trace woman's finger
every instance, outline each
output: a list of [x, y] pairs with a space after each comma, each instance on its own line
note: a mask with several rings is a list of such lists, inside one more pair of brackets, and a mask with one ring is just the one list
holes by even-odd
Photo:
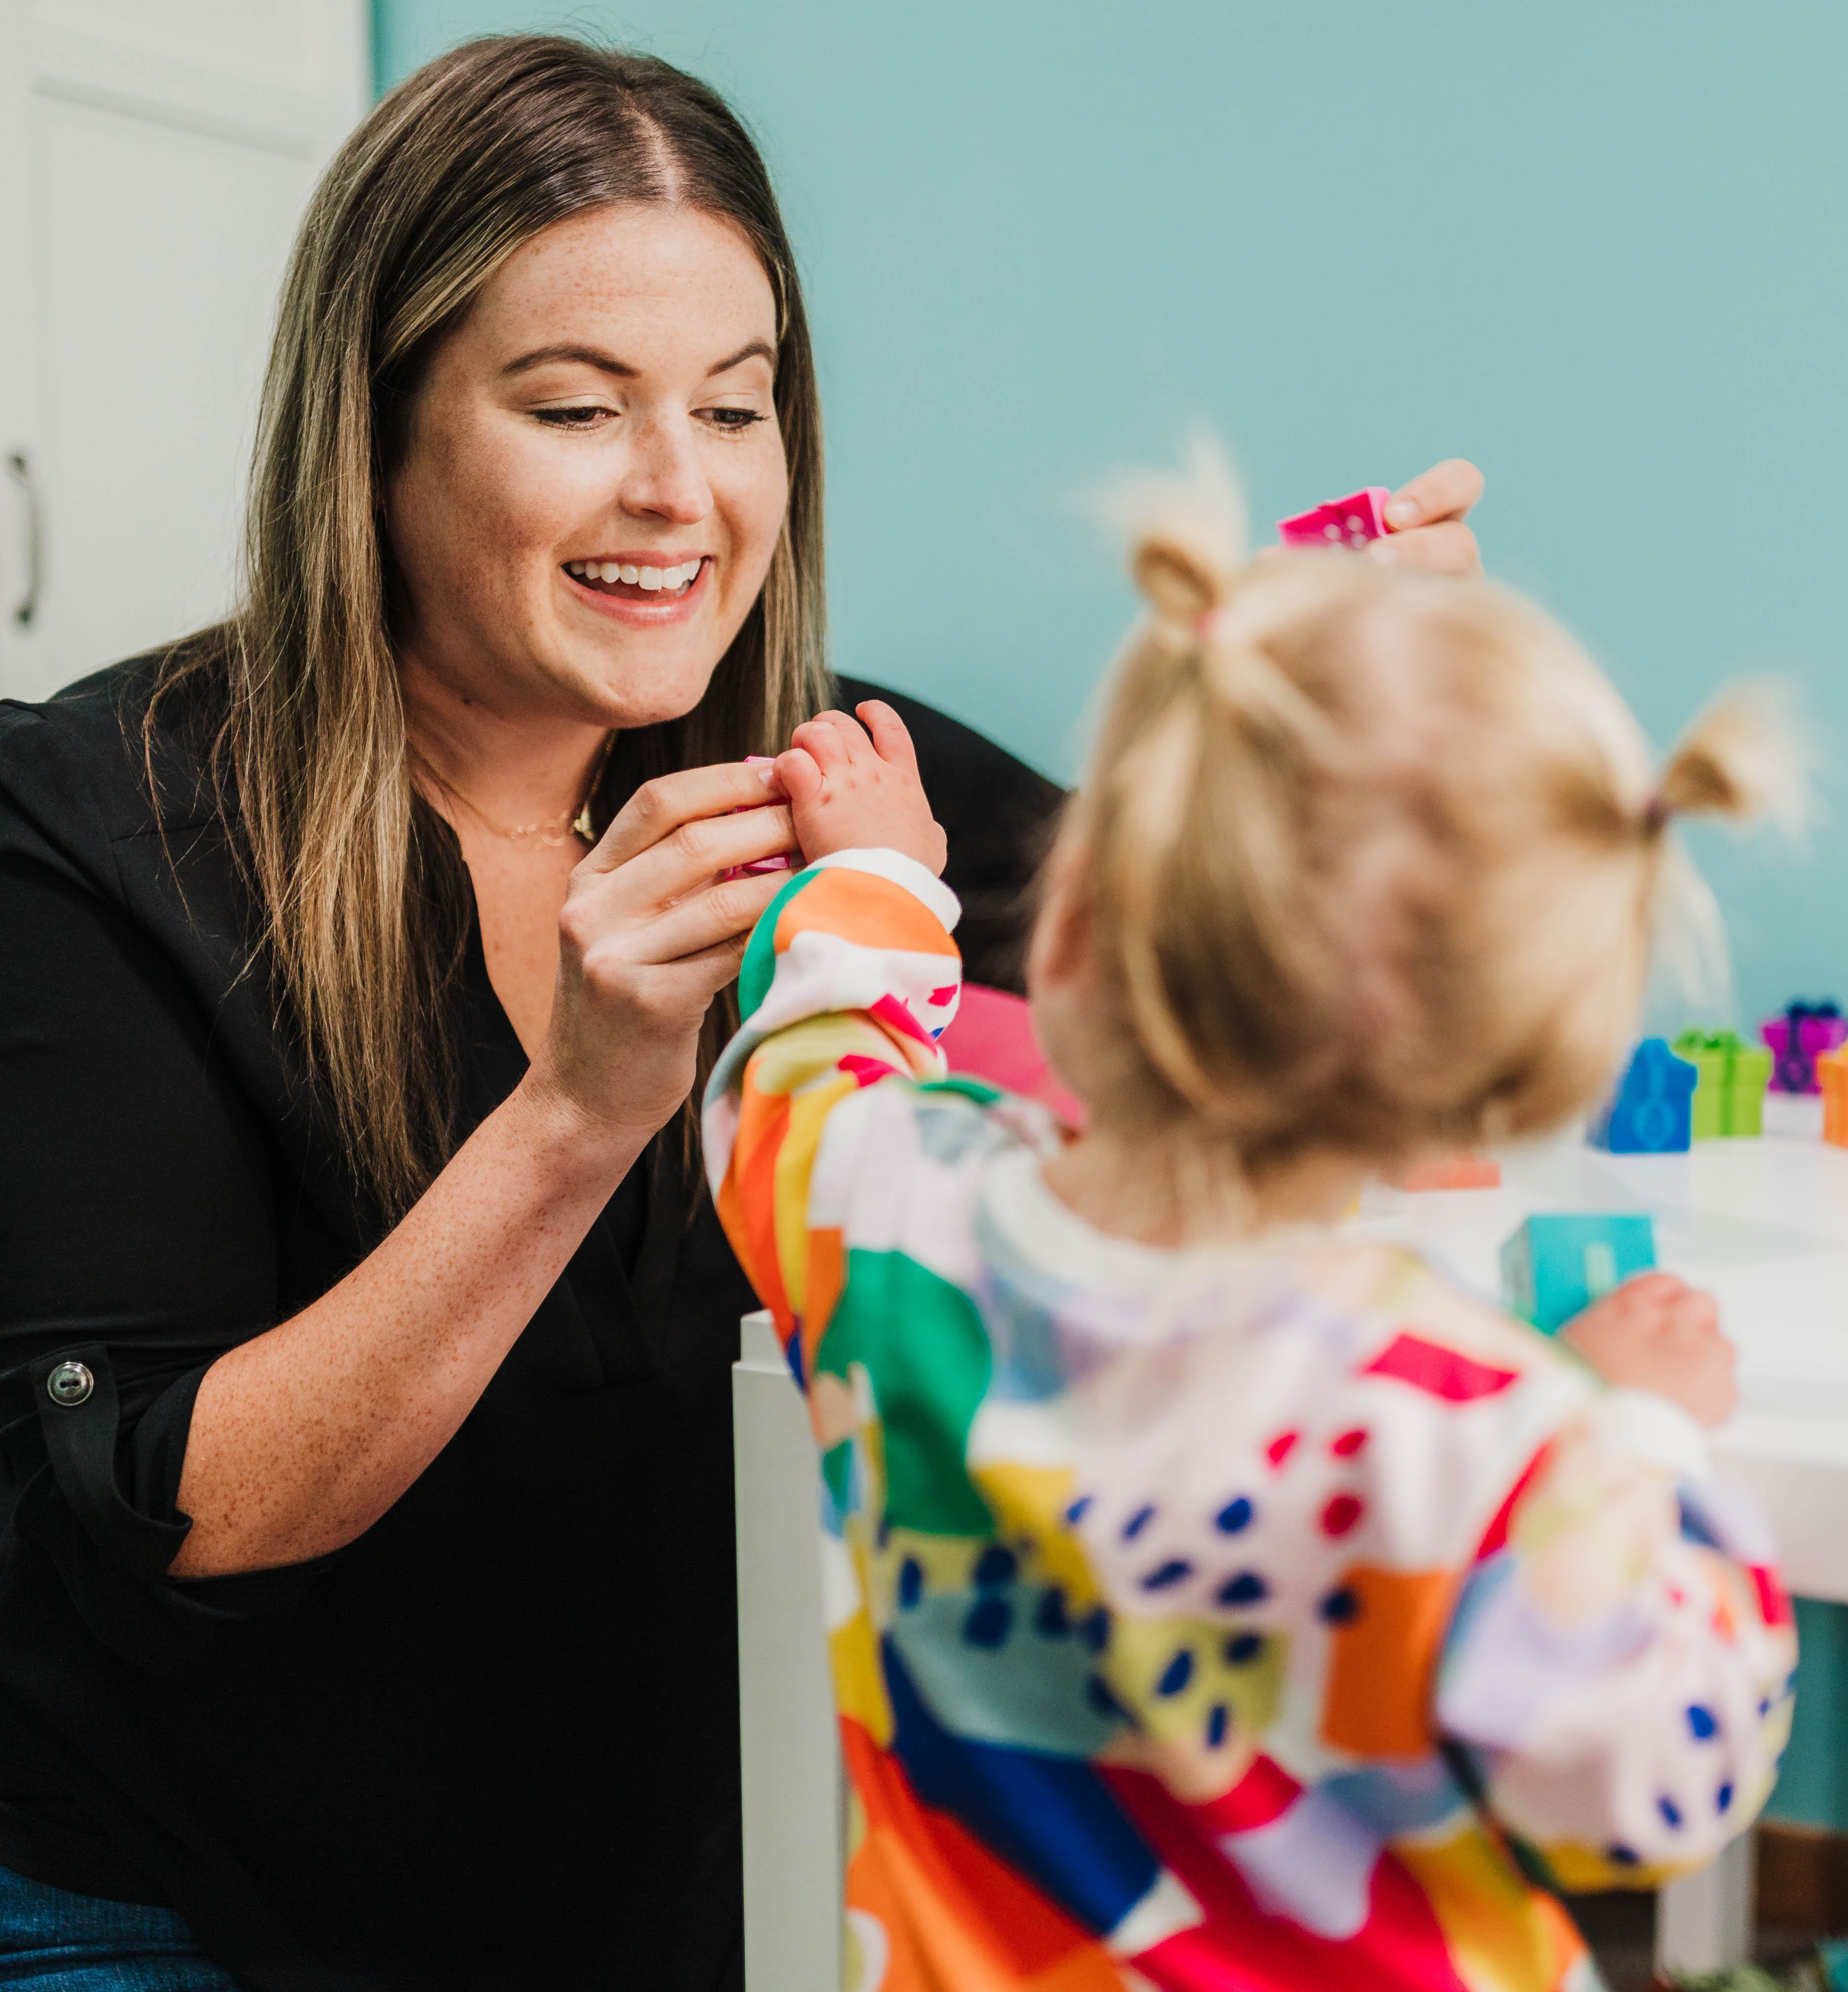
[[1480, 551], [1472, 530], [1461, 521], [1454, 520], [1396, 534], [1368, 543], [1367, 554], [1383, 564], [1454, 575], [1473, 575], [1481, 571]]
[[870, 735], [875, 748], [883, 759], [915, 773], [917, 764], [914, 745], [909, 732], [895, 710], [883, 701], [875, 700], [862, 702], [855, 711]]
[[[648, 916], [698, 890], [727, 872], [796, 850], [798, 842], [789, 804], [779, 800], [718, 817], [690, 818], [637, 853], [618, 869], [590, 877], [589, 884], [598, 910], [609, 918]], [[588, 860], [578, 868], [580, 874], [595, 874]]]
[[772, 900], [788, 882], [787, 873], [742, 876], [711, 884], [636, 926], [625, 928], [619, 940], [628, 959], [633, 963], [658, 965], [688, 959], [736, 939], [741, 947]]
[[731, 811], [753, 809], [775, 793], [770, 767], [732, 762], [682, 771], [650, 781], [636, 791], [581, 865], [579, 870], [612, 872], [694, 820], [725, 818]]
[[1463, 459], [1447, 459], [1417, 476], [1395, 492], [1385, 508], [1386, 521], [1394, 534], [1447, 520], [1461, 520], [1480, 499], [1484, 486], [1483, 474], [1474, 464]]

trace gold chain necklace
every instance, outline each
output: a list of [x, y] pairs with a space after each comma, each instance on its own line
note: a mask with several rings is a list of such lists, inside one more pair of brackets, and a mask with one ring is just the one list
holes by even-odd
[[510, 825], [502, 823], [446, 776], [431, 769], [440, 786], [462, 803], [493, 832], [516, 843], [533, 838], [547, 848], [561, 847], [573, 834], [588, 843], [594, 843], [596, 837], [591, 810], [616, 737], [613, 732], [608, 735], [598, 754], [581, 805], [535, 823]]

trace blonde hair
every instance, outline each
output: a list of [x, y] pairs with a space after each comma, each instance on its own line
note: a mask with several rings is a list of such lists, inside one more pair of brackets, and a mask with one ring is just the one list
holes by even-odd
[[1060, 856], [1080, 897], [1116, 1042], [1092, 1107], [1151, 1133], [1185, 1130], [1222, 1148], [1252, 1178], [1313, 1148], [1372, 1160], [1546, 1129], [1597, 1100], [1635, 1027], [1652, 938], [1703, 892], [1671, 844], [1670, 818], [1693, 813], [1744, 817], [1795, 791], [1788, 745], [1761, 702], [1735, 694], [1711, 708], [1656, 775], [1641, 732], [1616, 691], [1567, 635], [1529, 603], [1492, 584], [1424, 575], [1340, 552], [1268, 554], [1243, 565], [1239, 508], [1229, 479], [1206, 465], [1190, 481], [1137, 487], [1131, 569], [1151, 612], [1116, 668], [1088, 772], [1069, 814]]
[[[262, 401], [248, 504], [242, 605], [233, 619], [170, 653], [144, 730], [150, 782], [163, 704], [183, 687], [188, 715], [203, 721], [215, 775], [240, 821], [237, 851], [253, 888], [260, 931], [309, 1070], [324, 1085], [353, 1163], [387, 1215], [405, 1209], [447, 1155], [455, 1106], [447, 993], [465, 931], [465, 878], [452, 837], [413, 786], [390, 622], [394, 582], [381, 527], [384, 487], [404, 446], [407, 414], [431, 355], [506, 259], [544, 227], [617, 201], [679, 202], [728, 217], [752, 243], [776, 294], [780, 323], [774, 395], [789, 468], [789, 504], [764, 589], [694, 711], [638, 737], [644, 774], [780, 749], [793, 726], [827, 703], [820, 414], [810, 339], [796, 266], [764, 164], [738, 119], [709, 87], [660, 60], [530, 34], [474, 41], [427, 65], [388, 94], [345, 142], [312, 199], [285, 278]], [[707, 1066], [728, 1028], [722, 1001], [707, 1018], [701, 1053]]]

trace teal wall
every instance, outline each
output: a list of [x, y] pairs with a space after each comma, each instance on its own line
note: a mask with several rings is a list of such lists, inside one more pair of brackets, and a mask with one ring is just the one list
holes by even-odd
[[388, 82], [465, 34], [521, 26], [572, 26], [655, 50], [716, 82], [754, 124], [779, 179], [817, 316], [830, 442], [832, 574], [837, 663], [933, 698], [1055, 772], [1069, 772], [1081, 709], [1133, 607], [1113, 547], [1079, 510], [1084, 491], [1115, 466], [1170, 457], [1197, 420], [1232, 440], [1263, 520], [1366, 482], [1396, 483], [1444, 454], [1473, 455], [1490, 479], [1478, 520], [1491, 569], [1535, 592], [1584, 636], [1662, 739], [1730, 674], [1770, 668], [1795, 685], [1814, 718], [1833, 813], [1802, 863], [1762, 843], [1699, 842], [1730, 916], [1744, 1010], [1754, 1016], [1798, 993], [1848, 994], [1848, 936], [1834, 910], [1848, 840], [1839, 803], [1848, 607], [1848, 11], [1828, 0], [1554, 0], [1546, 7], [1454, 0], [1275, 7], [1248, 0], [621, 0], [568, 8], [513, 0], [379, 0], [378, 73]]

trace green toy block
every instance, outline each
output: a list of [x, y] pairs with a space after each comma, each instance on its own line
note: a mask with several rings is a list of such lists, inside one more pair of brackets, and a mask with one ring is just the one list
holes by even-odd
[[1673, 1040], [1674, 1053], [1695, 1066], [1699, 1077], [1692, 1103], [1692, 1136], [1696, 1140], [1761, 1134], [1764, 1096], [1775, 1063], [1769, 1050], [1747, 1044], [1734, 1032], [1689, 1030]]
[[1636, 1274], [1652, 1269], [1656, 1263], [1652, 1220], [1648, 1214], [1544, 1214], [1529, 1218], [1502, 1245], [1500, 1254], [1505, 1302], [1510, 1312], [1550, 1335], [1558, 1331], [1597, 1299]]

